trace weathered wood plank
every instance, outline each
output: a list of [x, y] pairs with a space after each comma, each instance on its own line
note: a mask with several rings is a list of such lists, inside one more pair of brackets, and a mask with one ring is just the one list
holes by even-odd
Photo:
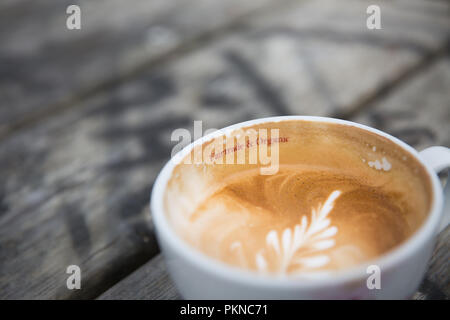
[[[249, 14], [277, 1], [269, 0], [259, 0], [241, 1], [235, 0], [217, 1], [201, 0], [188, 2], [180, 0], [132, 0], [128, 1], [116, 0], [98, 0], [58, 1], [46, 0], [36, 1], [24, 1], [5, 3], [0, 12], [0, 93], [0, 134], [6, 134], [11, 130], [33, 122], [49, 114], [68, 107], [80, 97], [86, 96], [139, 69], [144, 65], [148, 65], [184, 47], [193, 40], [234, 26]], [[81, 30], [67, 30], [66, 25], [66, 7], [75, 3], [81, 7]]]
[[450, 299], [450, 263], [449, 265], [450, 257], [450, 227], [448, 227], [438, 236], [437, 244], [426, 275], [418, 291], [414, 296], [413, 299], [423, 300], [430, 299]]
[[[450, 30], [448, 3], [435, 3], [428, 9], [423, 1], [406, 2], [381, 1], [382, 19], [382, 30], [367, 30], [365, 11], [369, 2], [361, 1], [349, 1], [345, 7], [338, 2], [323, 1], [307, 2], [302, 6], [287, 7], [268, 16], [260, 16], [251, 22], [255, 32], [248, 32], [247, 42], [257, 39], [254, 46], [246, 45], [242, 54], [259, 67], [260, 71], [283, 97], [291, 113], [300, 113], [307, 112], [309, 106], [320, 109], [323, 114], [346, 114], [351, 112], [370, 97], [376, 96], [380, 90], [396, 83], [410, 73], [427, 52], [439, 50], [448, 37]], [[414, 3], [420, 7], [410, 6]]]
[[450, 58], [448, 56], [437, 61], [419, 76], [411, 79], [398, 88], [395, 93], [379, 100], [366, 108], [367, 112], [363, 112], [358, 116], [352, 119], [387, 132], [395, 136], [420, 150], [433, 145], [441, 145], [450, 147], [450, 97], [449, 93], [450, 85]]
[[167, 271], [167, 268], [162, 255], [160, 254], [134, 272], [129, 276], [100, 296], [98, 299], [105, 300], [145, 300], [166, 299], [168, 300], [181, 299], [181, 297], [174, 285]]
[[[382, 41], [373, 43], [373, 36], [361, 36], [355, 43], [332, 39], [347, 32], [331, 28], [327, 15], [336, 12], [332, 25], [343, 25], [356, 14], [352, 6], [334, 7], [333, 1], [304, 1], [246, 20], [246, 27], [210, 43], [179, 58], [142, 71], [138, 76], [86, 100], [64, 113], [50, 117], [46, 121], [10, 136], [0, 146], [0, 175], [3, 179], [0, 196], [0, 298], [90, 298], [98, 295], [157, 253], [147, 207], [152, 183], [162, 165], [169, 157], [173, 144], [170, 140], [172, 130], [181, 127], [192, 129], [194, 119], [204, 120], [204, 128], [221, 127], [247, 119], [273, 115], [294, 114], [329, 115], [339, 109], [347, 110], [363, 96], [373, 94], [374, 88], [386, 84], [386, 79], [393, 79], [421, 62], [425, 54], [439, 50], [447, 33], [440, 23], [441, 11], [421, 10], [414, 13], [421, 22], [407, 28], [412, 42], [415, 33], [422, 30], [433, 39], [430, 43], [418, 40], [422, 49], [416, 50], [401, 43], [393, 49]], [[68, 291], [65, 286], [65, 268], [70, 264], [80, 265], [83, 276], [81, 291]], [[397, 22], [391, 29], [403, 24], [402, 11], [398, 10]], [[306, 36], [291, 36], [292, 29]], [[308, 35], [314, 29], [325, 30], [318, 34]], [[303, 25], [294, 25], [296, 20], [305, 21]], [[273, 36], [269, 29], [281, 30]], [[361, 20], [358, 10], [357, 21]], [[359, 1], [354, 1], [362, 9]]]

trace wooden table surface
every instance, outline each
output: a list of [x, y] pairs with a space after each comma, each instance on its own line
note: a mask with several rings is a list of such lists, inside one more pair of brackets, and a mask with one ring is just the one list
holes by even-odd
[[[175, 144], [169, 137], [175, 128], [193, 129], [193, 120], [203, 120], [204, 128], [219, 128], [244, 120], [277, 115], [314, 115], [338, 117], [370, 125], [392, 134], [420, 150], [431, 145], [450, 145], [450, 2], [443, 0], [380, 0], [382, 30], [366, 29], [366, 7], [374, 1], [292, 0], [195, 0], [78, 0], [16, 0], [0, 2], [0, 194], [0, 299], [177, 299], [181, 298], [169, 278], [155, 238], [148, 203], [153, 182]], [[450, 295], [450, 230], [448, 226], [440, 235], [429, 268], [415, 299], [448, 299]], [[82, 30], [68, 30], [65, 23], [67, 6], [73, 3], [80, 5], [82, 12]], [[80, 266], [82, 273], [82, 289], [69, 291], [66, 287], [66, 267], [72, 264]]]

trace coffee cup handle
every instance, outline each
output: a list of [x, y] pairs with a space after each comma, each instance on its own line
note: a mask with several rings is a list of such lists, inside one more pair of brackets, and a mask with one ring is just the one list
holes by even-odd
[[[428, 164], [438, 173], [450, 168], [450, 149], [445, 147], [439, 146], [434, 146], [423, 150], [419, 153], [421, 158]], [[443, 217], [441, 223], [439, 227], [439, 232], [446, 228], [450, 221], [450, 175], [447, 179], [447, 183], [444, 187], [444, 206], [443, 210], [444, 212]]]

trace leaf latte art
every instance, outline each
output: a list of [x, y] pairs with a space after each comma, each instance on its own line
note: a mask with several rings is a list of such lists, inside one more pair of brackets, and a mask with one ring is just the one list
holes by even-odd
[[[277, 271], [280, 273], [286, 273], [289, 267], [293, 265], [298, 265], [303, 267], [312, 268], [322, 267], [329, 262], [329, 257], [324, 254], [316, 254], [319, 252], [334, 246], [336, 242], [331, 238], [338, 232], [337, 227], [330, 225], [330, 221], [327, 217], [332, 210], [335, 199], [342, 193], [339, 191], [334, 191], [329, 197], [324, 205], [312, 210], [311, 222], [308, 226], [308, 218], [303, 216], [299, 225], [295, 225], [293, 229], [287, 227], [282, 233], [280, 242], [277, 230], [272, 230], [267, 234], [266, 239], [267, 250], [273, 250], [278, 258], [279, 266]], [[263, 249], [256, 254], [256, 264], [259, 271], [267, 272], [267, 262]], [[239, 250], [242, 250], [241, 242], [236, 242], [231, 245]]]

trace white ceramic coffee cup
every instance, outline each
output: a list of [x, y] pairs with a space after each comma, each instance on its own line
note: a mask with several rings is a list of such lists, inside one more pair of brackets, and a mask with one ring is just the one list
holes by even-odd
[[[180, 156], [186, 155], [196, 146], [221, 135], [226, 131], [268, 122], [277, 122], [289, 120], [302, 120], [340, 124], [355, 127], [385, 137], [416, 158], [425, 168], [430, 178], [433, 198], [430, 211], [422, 226], [406, 241], [396, 248], [372, 261], [328, 275], [303, 279], [272, 277], [230, 266], [208, 257], [185, 242], [175, 231], [168, 221], [163, 204], [163, 198], [167, 185], [177, 161], [172, 159], [166, 164], [155, 182], [151, 198], [151, 212], [156, 230], [158, 240], [171, 276], [182, 296], [187, 299], [405, 299], [411, 297], [417, 289], [423, 277], [433, 250], [438, 232], [447, 226], [450, 214], [448, 206], [444, 211], [443, 202], [443, 190], [436, 173], [450, 167], [450, 149], [443, 147], [431, 147], [419, 153], [407, 144], [394, 137], [376, 129], [352, 122], [332, 118], [299, 116], [284, 116], [253, 120], [234, 125], [201, 138], [180, 151]], [[379, 266], [381, 273], [381, 289], [368, 289], [367, 282], [369, 275], [366, 268], [370, 265]], [[446, 187], [446, 199], [450, 194], [450, 187]]]

